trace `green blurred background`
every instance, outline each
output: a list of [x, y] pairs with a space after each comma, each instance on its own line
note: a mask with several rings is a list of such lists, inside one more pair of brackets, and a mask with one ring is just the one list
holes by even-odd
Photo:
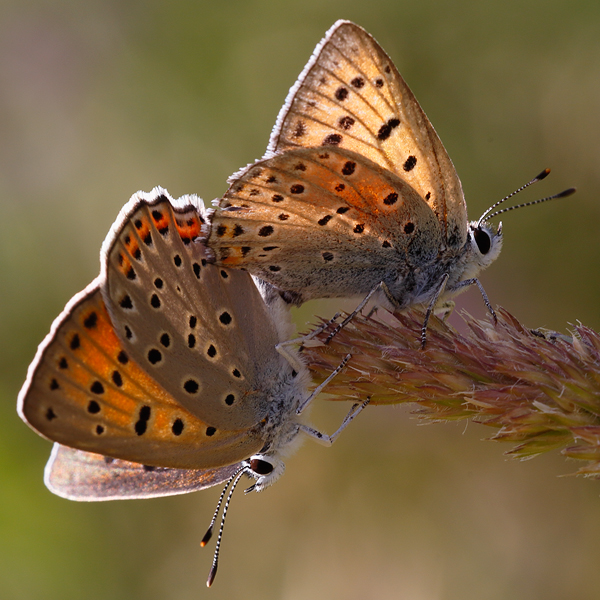
[[[262, 155], [284, 97], [325, 31], [338, 17], [354, 20], [374, 35], [393, 58], [438, 131], [460, 174], [472, 217], [546, 167], [554, 168], [551, 177], [520, 197], [526, 201], [576, 184], [579, 193], [569, 199], [506, 215], [504, 254], [481, 278], [489, 296], [531, 327], [545, 326], [562, 331], [578, 320], [598, 330], [600, 289], [598, 226], [600, 219], [600, 6], [597, 1], [409, 0], [158, 2], [4, 0], [0, 5], [0, 403], [0, 598], [12, 599], [331, 598], [395, 598], [417, 600], [600, 598], [600, 483], [556, 476], [575, 470], [557, 454], [519, 463], [501, 456], [508, 447], [479, 441], [491, 432], [475, 424], [421, 426], [399, 407], [368, 408], [330, 450], [308, 442], [288, 463], [285, 478], [265, 493], [234, 497], [225, 533], [219, 576], [210, 592], [203, 587], [213, 550], [198, 548], [220, 490], [166, 499], [85, 505], [54, 497], [42, 485], [42, 471], [51, 446], [22, 424], [15, 413], [16, 396], [37, 346], [68, 299], [98, 274], [98, 248], [119, 210], [134, 191], [164, 185], [173, 196], [196, 192], [208, 201], [224, 192], [226, 176]], [[313, 419], [324, 430], [333, 431], [347, 407], [322, 402]], [[328, 315], [341, 303], [310, 304], [295, 314], [301, 328], [314, 313]], [[460, 298], [460, 306], [483, 317], [483, 305], [475, 289]]]

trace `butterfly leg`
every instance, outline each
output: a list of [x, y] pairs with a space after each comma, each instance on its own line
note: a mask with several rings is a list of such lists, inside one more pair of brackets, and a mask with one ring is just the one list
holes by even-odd
[[[343, 328], [361, 311], [375, 293], [381, 290], [391, 302], [393, 306], [395, 303], [386, 284], [382, 281], [374, 287], [370, 291], [354, 310], [354, 311], [347, 316], [329, 335], [325, 341], [327, 345], [339, 332]], [[373, 314], [374, 310], [372, 310], [368, 316]]]
[[310, 395], [297, 407], [296, 412], [297, 415], [301, 414], [306, 408], [326, 386], [344, 367], [351, 358], [351, 354], [347, 354], [342, 361], [329, 375], [320, 385], [316, 387]]
[[497, 316], [481, 283], [478, 278], [472, 278], [460, 282], [451, 290], [453, 293], [463, 288], [473, 285], [477, 285], [481, 294], [486, 307], [494, 320], [494, 324], [497, 324]]
[[370, 401], [370, 397], [367, 400], [361, 403], [355, 403], [345, 417], [339, 428], [331, 435], [325, 434], [309, 426], [303, 424], [299, 425], [299, 429], [320, 443], [326, 446], [331, 446], [340, 434], [349, 424], [367, 405]]
[[[342, 423], [336, 432], [330, 436], [319, 431], [307, 425], [300, 424], [299, 429], [319, 442], [325, 445], [330, 446], [345, 428], [366, 406], [371, 399], [369, 398], [362, 403], [355, 403], [347, 414]], [[310, 395], [307, 399], [302, 402], [296, 410], [297, 415], [301, 414], [314, 399], [324, 388], [344, 367], [350, 359], [351, 355], [347, 354], [338, 366]]]
[[288, 351], [287, 347], [294, 345], [303, 345], [310, 341], [322, 332], [334, 324], [341, 313], [337, 312], [331, 319], [308, 334], [303, 336], [282, 342], [276, 345], [276, 350], [296, 369], [303, 366], [299, 361], [295, 353]]
[[424, 319], [421, 330], [421, 349], [424, 349], [426, 345], [427, 335], [427, 329], [428, 323], [436, 305], [441, 295], [445, 289], [447, 281], [450, 275], [447, 272], [443, 277], [441, 282], [439, 286], [431, 300], [426, 311]]

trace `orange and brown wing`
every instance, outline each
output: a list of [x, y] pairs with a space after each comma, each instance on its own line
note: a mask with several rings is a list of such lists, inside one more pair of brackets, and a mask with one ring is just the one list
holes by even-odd
[[390, 58], [372, 36], [359, 26], [347, 21], [337, 21], [326, 34], [290, 92], [280, 113], [267, 152], [274, 153], [294, 148], [332, 145], [354, 151], [391, 171], [411, 185], [436, 213], [440, 222], [444, 239], [450, 248], [461, 248], [467, 236], [467, 221], [466, 206], [459, 178], [443, 145], [427, 117]]
[[124, 348], [115, 332], [96, 281], [72, 299], [53, 325], [50, 333], [41, 345], [28, 373], [28, 377], [19, 395], [19, 413], [28, 424], [43, 436], [67, 446], [147, 465], [192, 469], [218, 467], [242, 460], [260, 449], [262, 442], [258, 434], [248, 430], [224, 431], [190, 413], [140, 368]]

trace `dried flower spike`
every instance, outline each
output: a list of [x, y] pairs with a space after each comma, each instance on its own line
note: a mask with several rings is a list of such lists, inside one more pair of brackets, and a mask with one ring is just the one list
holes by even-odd
[[316, 336], [303, 350], [316, 381], [321, 381], [349, 352], [352, 356], [347, 366], [326, 388], [333, 400], [351, 400], [371, 398], [370, 405], [409, 402], [417, 403], [419, 417], [433, 421], [468, 419], [499, 429], [491, 439], [516, 443], [508, 454], [524, 459], [552, 449], [559, 449], [567, 457], [590, 461], [576, 473], [600, 478], [600, 334], [582, 326], [573, 327], [572, 337], [526, 328], [504, 309], [498, 309], [498, 325], [464, 316], [470, 330], [463, 336], [437, 318], [430, 320], [426, 348], [422, 351], [419, 344], [423, 314], [419, 309], [393, 314], [381, 309], [373, 319], [358, 315], [325, 346], [328, 330]]

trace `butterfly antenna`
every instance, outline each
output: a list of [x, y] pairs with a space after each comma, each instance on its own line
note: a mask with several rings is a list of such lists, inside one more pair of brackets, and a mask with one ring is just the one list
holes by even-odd
[[520, 208], [537, 204], [548, 201], [554, 199], [563, 198], [571, 195], [576, 192], [576, 188], [569, 188], [557, 194], [536, 200], [505, 208], [495, 212], [488, 216], [488, 220], [500, 214], [513, 210]]
[[[478, 220], [477, 224], [478, 228], [486, 218], [491, 218], [491, 216], [488, 217], [489, 213], [495, 209], [495, 208], [520, 192], [524, 190], [531, 185], [546, 178], [550, 172], [550, 169], [546, 169], [539, 174], [527, 183], [523, 185], [505, 197], [500, 200], [496, 202], [485, 211]], [[495, 215], [500, 213], [494, 213]]]
[[200, 543], [200, 547], [205, 547], [212, 537], [213, 529], [215, 523], [222, 503], [226, 493], [233, 480], [238, 476], [240, 472], [244, 470], [247, 467], [242, 467], [232, 475], [227, 481], [225, 486], [222, 491], [212, 518], [208, 529], [202, 539]]
[[[218, 561], [225, 520], [229, 504], [232, 497], [233, 493], [243, 474], [249, 470], [249, 467], [245, 466], [240, 469], [229, 481], [226, 487], [227, 488], [232, 481], [232, 483], [224, 505], [223, 512], [221, 519], [219, 532], [214, 552], [212, 565], [206, 583], [207, 587], [211, 587], [216, 575], [218, 567]], [[224, 489], [222, 496], [224, 495], [225, 491]], [[221, 500], [220, 498], [219, 505]]]

